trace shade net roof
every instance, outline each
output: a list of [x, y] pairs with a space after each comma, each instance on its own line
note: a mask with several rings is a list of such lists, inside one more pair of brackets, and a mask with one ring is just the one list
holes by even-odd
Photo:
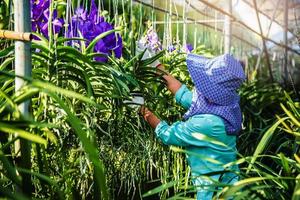
[[[282, 51], [285, 44], [284, 40], [285, 30], [285, 0], [231, 0], [232, 7], [232, 11], [229, 10], [230, 0], [167, 0], [163, 1], [159, 0], [134, 0], [135, 2], [143, 4], [154, 10], [172, 15], [172, 19], [175, 24], [179, 18], [185, 21], [181, 23], [196, 23], [210, 28], [220, 32], [224, 31], [224, 20], [226, 15], [230, 17], [232, 24], [232, 37], [254, 50], [262, 50], [262, 41], [261, 32], [259, 24], [261, 25], [262, 33], [266, 40], [266, 45], [268, 49]], [[296, 53], [300, 53], [299, 37], [300, 31], [300, 0], [287, 0], [287, 40], [288, 38], [287, 44], [290, 52]]]

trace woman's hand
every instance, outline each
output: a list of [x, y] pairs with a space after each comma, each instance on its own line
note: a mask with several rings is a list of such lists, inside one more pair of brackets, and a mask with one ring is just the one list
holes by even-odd
[[160, 64], [156, 67], [157, 71], [156, 73], [159, 75], [163, 74], [168, 75], [170, 75], [168, 71], [164, 68], [164, 65]]
[[157, 72], [160, 76], [161, 75], [163, 71], [164, 73], [163, 78], [165, 79], [167, 84], [167, 88], [175, 95], [176, 93], [180, 88], [182, 84], [181, 83], [181, 82], [174, 77], [165, 70], [164, 66], [161, 64], [157, 66]]
[[141, 108], [141, 113], [143, 116], [146, 122], [147, 121], [150, 125], [151, 127], [155, 129], [158, 124], [160, 123], [160, 119], [147, 108], [143, 106]]

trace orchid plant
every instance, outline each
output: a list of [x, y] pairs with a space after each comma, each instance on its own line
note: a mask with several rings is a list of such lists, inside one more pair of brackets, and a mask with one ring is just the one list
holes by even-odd
[[[99, 12], [94, 0], [92, 0], [90, 10], [89, 12], [82, 7], [77, 8], [74, 14], [71, 18], [71, 23], [67, 29], [67, 38], [81, 37], [86, 40], [85, 45], [88, 46], [95, 38], [101, 34], [114, 29], [114, 26], [106, 21], [104, 17], [99, 15]], [[49, 38], [49, 29], [48, 31], [50, 16], [50, 0], [31, 0], [31, 4], [32, 8], [31, 12], [32, 24], [32, 32], [40, 32], [44, 37]], [[122, 55], [122, 49], [123, 47], [121, 35], [112, 33], [99, 40], [94, 47], [94, 52], [102, 55], [95, 57], [95, 60], [102, 62], [108, 62], [108, 56], [112, 56], [113, 54], [119, 59]], [[64, 26], [64, 20], [58, 17], [58, 13], [56, 9], [54, 9], [51, 22], [54, 34], [59, 34]], [[78, 42], [73, 41], [68, 43], [70, 45], [76, 48], [78, 47]]]

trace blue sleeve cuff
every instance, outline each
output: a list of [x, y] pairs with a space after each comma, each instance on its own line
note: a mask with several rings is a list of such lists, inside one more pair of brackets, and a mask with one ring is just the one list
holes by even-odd
[[175, 99], [177, 103], [181, 104], [181, 101], [182, 97], [186, 91], [189, 91], [186, 85], [184, 84], [182, 84], [182, 85], [176, 93], [175, 95]]
[[157, 137], [159, 137], [160, 134], [164, 131], [166, 126], [168, 126], [167, 122], [165, 121], [160, 121], [160, 123], [156, 126], [155, 131]]

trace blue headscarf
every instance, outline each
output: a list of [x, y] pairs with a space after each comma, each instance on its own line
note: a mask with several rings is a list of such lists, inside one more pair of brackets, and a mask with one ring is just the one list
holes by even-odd
[[242, 116], [239, 104], [239, 96], [236, 91], [245, 79], [245, 75], [240, 62], [230, 55], [226, 54], [217, 57], [213, 59], [208, 59], [204, 57], [192, 54], [189, 54], [187, 58], [187, 66], [190, 74], [195, 86], [193, 93], [193, 97], [192, 104], [187, 112], [185, 113], [184, 118], [186, 119], [194, 115], [201, 114], [206, 114], [208, 113], [217, 115], [223, 118], [227, 133], [231, 135], [237, 135], [241, 128], [242, 120]]

